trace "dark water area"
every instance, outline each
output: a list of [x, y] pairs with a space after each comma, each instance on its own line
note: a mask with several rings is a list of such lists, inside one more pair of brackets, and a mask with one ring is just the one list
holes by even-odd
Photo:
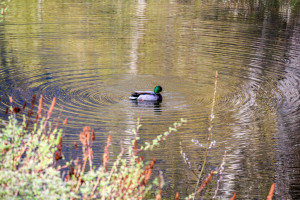
[[[14, 105], [22, 107], [25, 101], [29, 106], [33, 94], [44, 96], [46, 107], [50, 106], [53, 97], [57, 98], [57, 108], [53, 114], [54, 119], [61, 111], [62, 118], [68, 118], [68, 123], [64, 129], [64, 154], [68, 159], [73, 155], [73, 143], [79, 141], [79, 134], [84, 126], [90, 126], [95, 130], [96, 140], [93, 146], [96, 164], [100, 166], [103, 151], [108, 135], [112, 135], [111, 156], [117, 155], [120, 149], [120, 142], [126, 147], [135, 136], [131, 131], [136, 125], [137, 118], [141, 119], [142, 127], [140, 131], [141, 142], [150, 141], [165, 131], [175, 122], [184, 117], [188, 122], [153, 151], [144, 155], [145, 159], [157, 158], [155, 173], [162, 170], [165, 181], [164, 197], [173, 199], [177, 191], [182, 198], [193, 192], [197, 181], [193, 173], [198, 173], [203, 163], [214, 93], [215, 74], [218, 70], [218, 81], [213, 122], [211, 146], [203, 177], [220, 167], [226, 150], [223, 172], [218, 186], [219, 177], [215, 176], [202, 194], [201, 199], [211, 199], [216, 194], [216, 199], [228, 199], [237, 191], [237, 199], [266, 199], [272, 182], [276, 183], [274, 199], [300, 199], [300, 8], [297, 1], [284, 4], [264, 6], [254, 3], [248, 4], [237, 1], [100, 1], [9, 1], [9, 9], [0, 25], [0, 117], [5, 118], [4, 114], [9, 102], [9, 95], [15, 100]], [[157, 84], [163, 87], [163, 101], [159, 104], [131, 102], [128, 98], [133, 90], [152, 90]]]

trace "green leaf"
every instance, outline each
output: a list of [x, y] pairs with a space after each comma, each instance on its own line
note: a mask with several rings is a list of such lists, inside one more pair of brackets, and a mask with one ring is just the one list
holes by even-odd
[[140, 123], [137, 127], [138, 131], [140, 128], [141, 127], [143, 126], [141, 125]]
[[188, 122], [187, 121], [186, 119], [182, 118], [181, 117], [181, 122], [184, 123]]
[[171, 132], [175, 131], [176, 133], [177, 129], [175, 128], [169, 127], [169, 132]]
[[132, 130], [132, 133], [136, 134], [136, 129], [134, 127]]

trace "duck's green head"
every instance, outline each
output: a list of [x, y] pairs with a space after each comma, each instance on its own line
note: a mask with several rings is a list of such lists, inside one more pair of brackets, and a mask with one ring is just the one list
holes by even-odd
[[162, 87], [160, 86], [156, 86], [154, 89], [154, 93], [157, 94], [161, 92], [162, 91]]

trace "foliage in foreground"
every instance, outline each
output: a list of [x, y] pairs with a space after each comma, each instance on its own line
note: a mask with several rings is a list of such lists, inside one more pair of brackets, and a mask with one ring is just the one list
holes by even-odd
[[[23, 115], [23, 123], [20, 125], [15, 116], [21, 109], [12, 106], [6, 111], [11, 113], [8, 122], [2, 121], [6, 126], [0, 131], [0, 187], [1, 185], [0, 195], [1, 199], [75, 199], [79, 198], [88, 199], [92, 198], [109, 199], [142, 199], [149, 195], [151, 191], [155, 191], [156, 199], [161, 199], [163, 183], [162, 174], [149, 181], [156, 159], [149, 163], [145, 163], [142, 158], [138, 156], [138, 152], [151, 150], [184, 123], [186, 122], [184, 119], [170, 127], [168, 131], [163, 134], [158, 136], [150, 143], [146, 143], [138, 149], [137, 143], [138, 139], [138, 131], [141, 126], [138, 121], [137, 126], [133, 131], [135, 137], [131, 146], [127, 149], [122, 148], [120, 153], [108, 171], [107, 165], [109, 158], [109, 146], [111, 138], [109, 135], [103, 156], [103, 163], [96, 171], [93, 165], [93, 156], [92, 145], [95, 138], [94, 131], [86, 126], [80, 134], [80, 141], [82, 144], [83, 157], [81, 161], [78, 157], [62, 166], [61, 164], [63, 159], [62, 150], [62, 130], [58, 130], [58, 121], [55, 127], [49, 122], [55, 103], [55, 97], [46, 115], [42, 117], [43, 101], [42, 95], [39, 101], [38, 111], [34, 123], [32, 117], [27, 119]], [[34, 99], [28, 113], [28, 117], [33, 116]], [[62, 175], [61, 170], [65, 168], [70, 168], [67, 175]], [[33, 127], [31, 129], [28, 125], [30, 121], [33, 122]], [[78, 146], [75, 142], [74, 146], [77, 152]], [[90, 170], [85, 170], [88, 164]], [[13, 104], [12, 98], [10, 98], [11, 104]], [[22, 109], [25, 110], [25, 104]]]
[[4, 16], [5, 14], [8, 10], [8, 4], [10, 0], [0, 0], [0, 21], [1, 23], [4, 19]]
[[[72, 183], [63, 181], [60, 175], [59, 166], [55, 168], [55, 163], [53, 157], [55, 151], [60, 143], [60, 139], [62, 136], [62, 130], [58, 131], [56, 128], [51, 130], [47, 125], [54, 106], [48, 112], [47, 117], [42, 119], [39, 123], [35, 123], [31, 131], [27, 130], [27, 126], [25, 116], [23, 119], [23, 124], [19, 125], [13, 113], [18, 111], [18, 109], [10, 107], [11, 113], [8, 122], [2, 121], [6, 126], [0, 131], [0, 164], [0, 183], [1, 187], [0, 194], [0, 198], [12, 199], [10, 198], [21, 199], [40, 199], [52, 197], [54, 199], [75, 197], [75, 193], [70, 190]], [[41, 113], [41, 109], [37, 116], [37, 122]]]

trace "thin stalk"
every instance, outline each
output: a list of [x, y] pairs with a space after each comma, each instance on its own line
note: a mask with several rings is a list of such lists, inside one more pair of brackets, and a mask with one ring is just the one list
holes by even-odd
[[162, 176], [162, 171], [160, 171], [159, 174], [159, 191], [157, 195], [156, 196], [156, 200], [161, 200], [162, 198], [162, 190], [164, 183], [163, 174]]
[[195, 177], [196, 178], [198, 178], [198, 176], [195, 171], [191, 169], [190, 165], [188, 164], [184, 155], [182, 154], [184, 154], [181, 141], [179, 143], [180, 150], [180, 154], [182, 155], [184, 162], [186, 165], [190, 170]]
[[225, 151], [222, 162], [220, 166], [219, 170], [218, 174], [219, 172], [219, 178], [217, 182], [217, 187], [215, 191], [215, 193], [212, 199], [214, 199], [218, 196], [217, 195], [219, 189], [220, 183], [222, 176], [223, 171], [224, 169], [226, 154], [227, 152]]
[[84, 174], [85, 167], [88, 159], [89, 158], [85, 155], [84, 165], [83, 165], [81, 173], [77, 183], [77, 185], [75, 189], [75, 192], [77, 192], [80, 186], [83, 174]]
[[235, 200], [236, 196], [237, 193], [235, 191], [233, 195], [230, 199], [231, 200]]
[[48, 121], [50, 118], [52, 114], [52, 112], [56, 103], [56, 97], [54, 97], [50, 107], [47, 114], [44, 124], [43, 131], [44, 129], [44, 132], [45, 136], [47, 132], [46, 129]]
[[[112, 175], [115, 171], [113, 170], [118, 167], [116, 166], [118, 165], [120, 160], [121, 160], [121, 158], [124, 153], [124, 149], [122, 146], [121, 151], [119, 155], [117, 160], [115, 161], [113, 166], [109, 175], [108, 181], [110, 181]], [[101, 178], [101, 173], [97, 178], [96, 183], [93, 188], [90, 195], [90, 198], [93, 198], [95, 192], [100, 182]]]
[[[92, 165], [93, 161], [92, 163], [92, 147], [91, 149], [92, 144], [92, 141], [89, 136], [87, 140], [87, 151], [89, 160], [90, 170], [91, 172], [93, 170]], [[90, 132], [87, 134], [90, 136]]]
[[[209, 122], [208, 135], [207, 144], [206, 146], [204, 159], [201, 170], [198, 177], [197, 183], [195, 188], [195, 192], [197, 192], [197, 191], [200, 181], [202, 175], [207, 161], [208, 151], [210, 143], [210, 142], [212, 139], [212, 130], [213, 126], [214, 112], [215, 101], [216, 97], [217, 83], [218, 72], [216, 71], [215, 79], [214, 90], [212, 105], [211, 109], [211, 113]], [[193, 200], [195, 199], [195, 195], [193, 198]]]
[[274, 182], [271, 186], [269, 193], [267, 197], [267, 200], [272, 200], [275, 189], [275, 184]]

